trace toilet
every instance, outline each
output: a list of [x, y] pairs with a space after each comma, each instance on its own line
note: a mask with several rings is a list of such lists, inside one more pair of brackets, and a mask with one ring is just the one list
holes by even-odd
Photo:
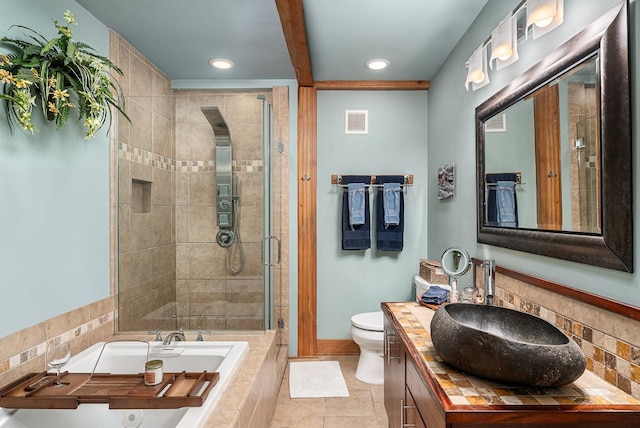
[[358, 380], [369, 384], [382, 385], [384, 381], [383, 330], [383, 311], [355, 314], [351, 319], [351, 334], [354, 341], [360, 348], [361, 352], [356, 371], [355, 376]]

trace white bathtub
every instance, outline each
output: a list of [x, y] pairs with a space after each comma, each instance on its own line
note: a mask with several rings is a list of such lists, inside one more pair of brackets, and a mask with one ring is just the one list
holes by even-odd
[[[0, 428], [116, 428], [120, 427], [147, 428], [192, 428], [201, 427], [213, 410], [248, 349], [248, 342], [176, 342], [167, 348], [158, 342], [150, 342], [150, 359], [163, 359], [165, 372], [198, 372], [206, 370], [220, 373], [219, 381], [211, 391], [202, 406], [162, 410], [110, 410], [107, 404], [81, 404], [76, 410], [66, 410], [0, 409]], [[95, 373], [132, 374], [144, 372], [144, 364], [147, 358], [147, 344], [142, 342], [129, 341], [110, 343], [105, 347], [96, 369]], [[72, 372], [90, 373], [93, 369], [104, 343], [98, 343], [73, 357], [63, 369]]]

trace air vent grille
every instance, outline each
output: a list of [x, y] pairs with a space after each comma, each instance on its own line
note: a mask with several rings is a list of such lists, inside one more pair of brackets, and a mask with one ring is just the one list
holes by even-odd
[[368, 134], [368, 110], [345, 110], [345, 134]]
[[506, 132], [506, 114], [502, 113], [491, 118], [485, 122], [485, 132]]

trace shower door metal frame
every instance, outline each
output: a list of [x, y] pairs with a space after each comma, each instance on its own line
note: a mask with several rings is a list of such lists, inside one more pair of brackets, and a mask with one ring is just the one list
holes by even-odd
[[[273, 207], [274, 203], [273, 192], [273, 170], [272, 166], [273, 156], [273, 108], [264, 95], [257, 96], [262, 102], [262, 135], [263, 181], [262, 192], [263, 190], [263, 227], [262, 254], [264, 286], [264, 329], [269, 330], [275, 328], [275, 320], [274, 318], [275, 306], [273, 285], [274, 281], [274, 276], [273, 267], [280, 263], [280, 240], [274, 235], [273, 228]], [[276, 240], [278, 245], [277, 249], [278, 255], [274, 258], [273, 249], [273, 241]]]

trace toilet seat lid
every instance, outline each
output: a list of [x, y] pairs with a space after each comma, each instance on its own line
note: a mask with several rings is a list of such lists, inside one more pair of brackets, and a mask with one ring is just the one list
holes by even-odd
[[370, 312], [357, 314], [351, 317], [351, 322], [353, 326], [364, 330], [375, 331], [383, 331], [383, 314], [382, 310], [377, 312]]

